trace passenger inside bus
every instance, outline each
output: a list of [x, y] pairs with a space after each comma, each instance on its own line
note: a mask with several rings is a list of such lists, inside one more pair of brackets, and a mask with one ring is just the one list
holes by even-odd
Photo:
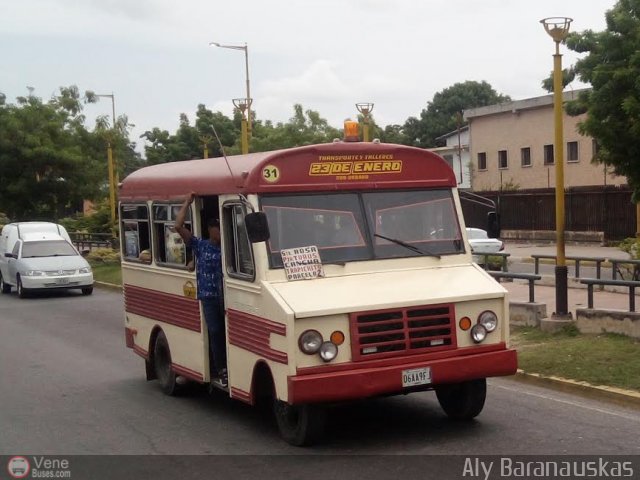
[[223, 285], [221, 258], [221, 237], [219, 220], [213, 217], [207, 220], [206, 225], [209, 239], [199, 238], [193, 235], [191, 231], [184, 226], [184, 221], [190, 206], [196, 196], [192, 193], [185, 200], [176, 218], [175, 229], [183, 239], [186, 245], [191, 247], [196, 261], [197, 297], [200, 302], [207, 327], [209, 339], [209, 356], [212, 381], [226, 388], [228, 384], [227, 375], [227, 368], [224, 315]]

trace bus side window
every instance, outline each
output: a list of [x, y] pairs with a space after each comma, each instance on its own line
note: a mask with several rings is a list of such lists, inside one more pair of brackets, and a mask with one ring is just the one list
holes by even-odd
[[149, 218], [149, 211], [147, 205], [142, 205], [138, 204], [134, 205], [123, 204], [121, 207], [121, 230], [122, 254], [124, 259], [131, 261], [141, 261], [140, 256], [144, 251], [143, 259], [147, 257], [147, 251], [150, 256], [151, 250], [151, 242]]
[[[181, 206], [173, 204], [153, 204], [153, 220], [155, 255], [156, 262], [164, 266], [175, 267], [186, 267], [187, 263], [191, 260], [192, 254], [191, 248], [186, 247], [181, 237], [174, 229], [176, 215], [180, 210]], [[188, 210], [184, 225], [187, 229], [192, 230], [191, 211]]]
[[233, 204], [231, 205], [225, 205], [223, 212], [224, 217], [226, 265], [227, 271], [232, 277], [240, 278], [246, 280], [253, 281], [255, 277], [255, 269], [252, 251], [252, 247], [247, 234], [244, 218], [246, 213], [244, 207], [239, 204]]

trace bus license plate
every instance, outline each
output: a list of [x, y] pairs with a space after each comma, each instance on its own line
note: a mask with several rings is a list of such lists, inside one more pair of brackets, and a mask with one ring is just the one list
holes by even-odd
[[402, 370], [402, 386], [405, 387], [428, 384], [431, 383], [431, 371], [430, 367], [421, 368], [408, 370]]

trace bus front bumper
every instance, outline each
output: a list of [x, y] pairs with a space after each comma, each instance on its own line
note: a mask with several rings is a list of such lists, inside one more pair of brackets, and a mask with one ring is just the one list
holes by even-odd
[[[411, 362], [376, 368], [358, 368], [356, 363], [353, 369], [293, 376], [288, 377], [288, 403], [295, 404], [336, 402], [368, 398], [376, 396], [399, 394], [433, 388], [440, 384], [448, 384], [489, 377], [514, 375], [517, 369], [517, 352], [511, 348], [497, 351], [467, 355], [429, 361]], [[424, 368], [429, 366], [431, 374], [431, 382], [421, 386], [403, 387], [402, 383], [403, 371]]]

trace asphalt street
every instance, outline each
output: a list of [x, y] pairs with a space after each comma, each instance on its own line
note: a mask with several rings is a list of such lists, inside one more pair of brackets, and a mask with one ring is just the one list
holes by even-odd
[[210, 396], [201, 389], [193, 388], [180, 398], [165, 397], [155, 382], [145, 382], [142, 360], [125, 347], [121, 293], [97, 288], [92, 296], [84, 297], [76, 293], [59, 293], [22, 300], [14, 293], [0, 296], [0, 455], [41, 453], [49, 455], [152, 454], [196, 455], [201, 454], [260, 455], [308, 454], [371, 455], [394, 454], [533, 455], [556, 454], [639, 455], [640, 411], [522, 384], [510, 379], [490, 379], [487, 402], [483, 413], [472, 423], [454, 423], [447, 420], [432, 392], [372, 400], [333, 408], [326, 439], [321, 445], [304, 449], [293, 447], [281, 441], [274, 422], [269, 415], [219, 394]]

